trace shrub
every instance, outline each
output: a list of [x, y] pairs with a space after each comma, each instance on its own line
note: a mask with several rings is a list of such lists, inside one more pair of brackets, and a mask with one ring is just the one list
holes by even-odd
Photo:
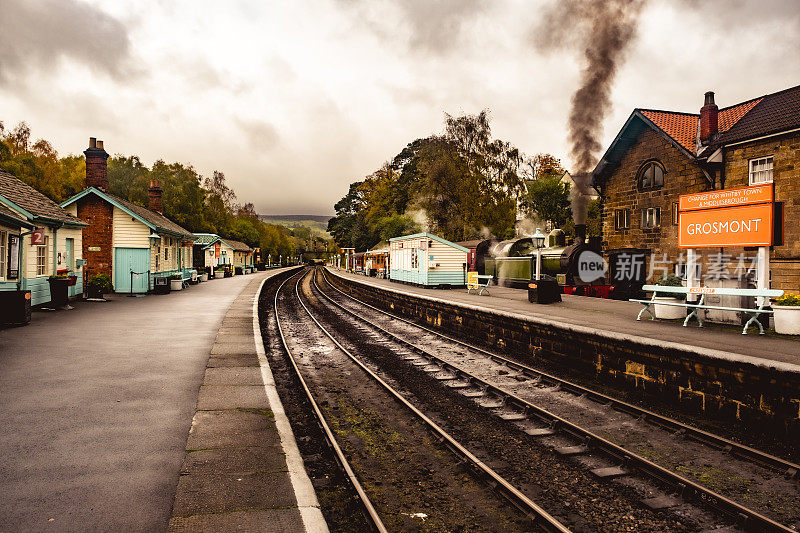
[[113, 288], [111, 277], [106, 274], [98, 274], [89, 279], [87, 283], [88, 288], [92, 288], [101, 294], [106, 294], [112, 292]]
[[[673, 274], [663, 277], [656, 281], [656, 285], [668, 287], [682, 287], [683, 283], [681, 278]], [[656, 297], [671, 297], [676, 298], [681, 300], [685, 299], [685, 294], [666, 293], [668, 292], [662, 293], [656, 292]]]

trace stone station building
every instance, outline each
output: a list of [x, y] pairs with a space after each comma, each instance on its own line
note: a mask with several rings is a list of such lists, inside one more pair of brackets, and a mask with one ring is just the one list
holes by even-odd
[[[684, 251], [678, 245], [678, 201], [680, 195], [772, 183], [774, 188], [774, 244], [770, 247], [771, 287], [795, 293], [800, 291], [800, 85], [721, 109], [715, 104], [713, 92], [707, 92], [700, 114], [642, 109], [634, 110], [594, 170], [593, 183], [603, 198], [602, 241], [604, 254], [612, 263], [611, 278], [620, 254], [640, 254], [646, 261], [641, 270], [641, 282], [651, 281], [669, 272], [686, 277]], [[727, 247], [698, 249], [701, 263], [700, 277], [704, 285], [713, 286], [720, 278], [738, 286], [754, 285], [756, 248]]]

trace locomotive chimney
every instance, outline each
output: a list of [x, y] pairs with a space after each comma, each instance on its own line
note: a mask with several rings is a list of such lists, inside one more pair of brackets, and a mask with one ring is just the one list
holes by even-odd
[[158, 180], [151, 180], [149, 189], [148, 194], [149, 192], [149, 209], [158, 213], [163, 214], [162, 194], [162, 189]]
[[99, 141], [94, 137], [90, 137], [89, 142], [89, 147], [84, 152], [86, 163], [85, 165], [86, 169], [84, 187], [95, 187], [104, 191], [108, 191], [107, 164], [107, 160], [109, 155], [103, 148], [103, 142]]
[[575, 224], [575, 244], [583, 244], [586, 242], [586, 238], [587, 228], [586, 224]]
[[705, 93], [704, 104], [700, 111], [700, 142], [706, 145], [712, 137], [718, 133], [718, 107], [714, 101], [714, 92], [709, 91]]

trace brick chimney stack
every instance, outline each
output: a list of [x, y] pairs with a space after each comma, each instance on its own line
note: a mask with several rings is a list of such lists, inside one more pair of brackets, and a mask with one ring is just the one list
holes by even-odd
[[108, 192], [107, 161], [109, 154], [103, 149], [103, 141], [99, 141], [94, 137], [90, 137], [89, 142], [89, 148], [84, 151], [86, 162], [86, 173], [84, 187], [95, 187], [104, 191]]
[[158, 180], [151, 180], [149, 190], [149, 209], [163, 215], [162, 193], [162, 189]]
[[707, 144], [712, 137], [718, 133], [718, 107], [714, 102], [714, 92], [709, 91], [705, 93], [705, 97], [704, 104], [700, 111], [700, 142], [703, 144]]

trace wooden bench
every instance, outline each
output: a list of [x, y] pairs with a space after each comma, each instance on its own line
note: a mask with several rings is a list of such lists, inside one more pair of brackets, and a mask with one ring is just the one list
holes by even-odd
[[489, 284], [494, 277], [491, 275], [476, 275], [477, 281], [476, 283], [471, 283], [468, 281], [467, 287], [467, 291], [468, 295], [472, 290], [477, 290], [479, 296], [485, 292], [488, 296], [490, 294], [488, 288]]
[[[746, 334], [751, 324], [759, 325], [760, 334], [764, 334], [764, 328], [758, 320], [759, 314], [773, 314], [772, 309], [763, 309], [769, 298], [776, 298], [783, 295], [783, 290], [762, 289], [713, 288], [709, 287], [682, 287], [651, 285], [644, 285], [641, 289], [647, 292], [653, 291], [653, 297], [648, 300], [636, 299], [629, 300], [645, 305], [638, 315], [636, 320], [640, 320], [644, 312], [649, 313], [654, 321], [655, 317], [651, 309], [652, 305], [680, 306], [692, 310], [686, 317], [683, 324], [685, 328], [693, 316], [698, 322], [699, 326], [703, 328], [703, 321], [699, 315], [697, 310], [710, 309], [745, 312], [750, 318], [744, 325], [742, 334]], [[739, 296], [762, 298], [762, 303], [756, 308], [748, 308], [717, 306], [704, 303], [706, 295]], [[683, 296], [700, 295], [700, 300], [695, 303], [690, 303], [686, 301], [678, 302], [655, 301], [657, 293], [659, 296], [670, 295]]]

